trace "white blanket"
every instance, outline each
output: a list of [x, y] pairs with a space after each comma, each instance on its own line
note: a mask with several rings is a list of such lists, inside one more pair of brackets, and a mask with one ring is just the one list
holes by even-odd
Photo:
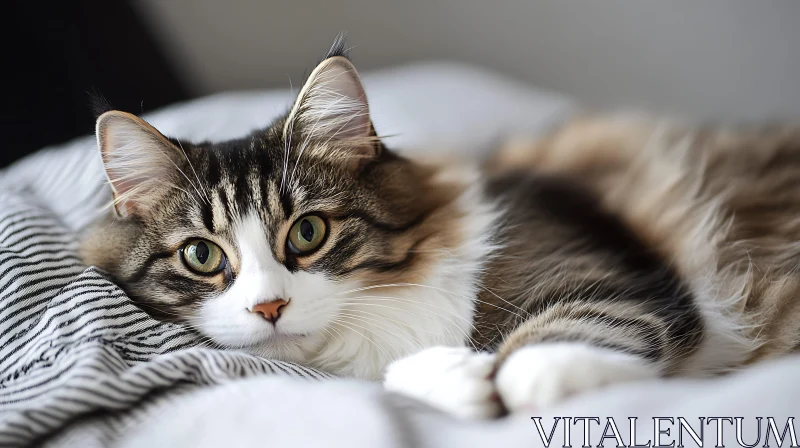
[[[800, 374], [800, 358], [795, 357], [764, 365], [726, 378], [713, 380], [663, 380], [620, 386], [575, 398], [553, 409], [489, 422], [464, 422], [427, 410], [398, 397], [383, 393], [377, 385], [347, 381], [307, 384], [280, 378], [253, 378], [197, 393], [159, 409], [152, 418], [131, 429], [122, 446], [182, 446], [201, 447], [238, 446], [362, 448], [389, 447], [472, 448], [516, 448], [545, 446], [554, 424], [554, 417], [596, 417], [600, 423], [590, 422], [587, 446], [632, 446], [629, 417], [635, 417], [636, 443], [643, 445], [654, 442], [654, 417], [672, 418], [658, 422], [661, 429], [670, 431], [659, 438], [660, 444], [678, 446], [679, 428], [678, 418], [682, 416], [702, 440], [702, 445], [697, 444], [685, 430], [680, 433], [685, 447], [739, 447], [734, 418], [741, 417], [742, 439], [748, 446], [757, 442], [758, 447], [797, 446], [800, 423], [793, 422], [795, 440], [788, 431], [782, 435], [783, 443], [778, 445], [772, 431], [767, 442], [768, 417], [772, 417], [780, 437], [790, 418], [796, 417], [800, 408], [800, 388], [796, 385]], [[571, 446], [584, 447], [583, 422], [569, 424]], [[618, 426], [621, 444], [612, 438], [600, 440], [609, 418]], [[550, 442], [554, 448], [566, 446], [562, 421], [558, 422]], [[730, 422], [722, 419], [722, 432], [719, 440], [714, 417], [731, 417]], [[541, 417], [543, 437], [530, 417]]]

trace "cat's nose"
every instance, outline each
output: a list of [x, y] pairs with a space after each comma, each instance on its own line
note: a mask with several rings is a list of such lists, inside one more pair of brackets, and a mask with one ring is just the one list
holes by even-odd
[[281, 299], [277, 299], [270, 302], [257, 304], [253, 307], [251, 312], [261, 314], [263, 318], [275, 324], [281, 316], [284, 309], [288, 303], [286, 300]]

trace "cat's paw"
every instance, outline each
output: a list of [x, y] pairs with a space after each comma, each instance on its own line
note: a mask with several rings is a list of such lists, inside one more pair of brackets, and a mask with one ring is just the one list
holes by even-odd
[[495, 380], [497, 389], [504, 404], [510, 413], [526, 412], [530, 413], [547, 407], [571, 395], [600, 388], [612, 384], [654, 378], [658, 376], [657, 369], [636, 356], [580, 343], [554, 343], [528, 346], [513, 352], [500, 367]]
[[433, 347], [394, 362], [387, 368], [384, 383], [386, 389], [416, 398], [451, 414], [464, 418], [491, 418], [500, 414], [502, 407], [497, 397], [491, 376], [495, 362], [493, 354], [479, 353], [465, 347]]

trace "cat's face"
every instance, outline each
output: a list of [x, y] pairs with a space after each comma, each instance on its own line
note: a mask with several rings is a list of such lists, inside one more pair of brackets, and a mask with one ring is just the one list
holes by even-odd
[[218, 343], [231, 347], [256, 347], [259, 353], [291, 360], [307, 361], [322, 344], [346, 329], [356, 332], [370, 321], [370, 312], [358, 307], [368, 298], [381, 296], [368, 288], [418, 282], [439, 252], [453, 246], [460, 237], [455, 223], [460, 215], [452, 203], [458, 190], [448, 182], [437, 180], [436, 173], [390, 153], [374, 135], [364, 92], [350, 63], [343, 57], [328, 58], [314, 71], [288, 116], [242, 139], [220, 143], [191, 144], [167, 139], [145, 122], [129, 114], [113, 111], [98, 118], [98, 141], [106, 170], [115, 194], [116, 219], [99, 227], [84, 245], [85, 260], [110, 272], [132, 297], [157, 316], [187, 322]]

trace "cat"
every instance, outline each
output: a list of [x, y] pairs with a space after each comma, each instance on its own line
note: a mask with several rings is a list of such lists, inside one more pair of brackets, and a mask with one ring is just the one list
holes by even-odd
[[99, 116], [96, 126], [97, 144], [114, 197], [112, 212], [88, 231], [81, 243], [82, 260], [107, 272], [141, 307], [156, 318], [188, 324], [219, 346], [308, 365], [342, 376], [382, 381], [387, 389], [414, 397], [463, 418], [482, 418], [541, 409], [575, 394], [617, 383], [680, 375], [714, 375], [795, 350], [800, 342], [800, 276], [797, 271], [800, 248], [800, 130], [789, 128], [757, 129], [700, 129], [636, 117], [579, 116], [537, 140], [508, 141], [487, 163], [431, 162], [403, 157], [385, 146], [372, 124], [364, 89], [340, 38], [308, 78], [290, 111], [267, 127], [232, 141], [193, 143], [168, 138], [137, 116], [111, 109]]

